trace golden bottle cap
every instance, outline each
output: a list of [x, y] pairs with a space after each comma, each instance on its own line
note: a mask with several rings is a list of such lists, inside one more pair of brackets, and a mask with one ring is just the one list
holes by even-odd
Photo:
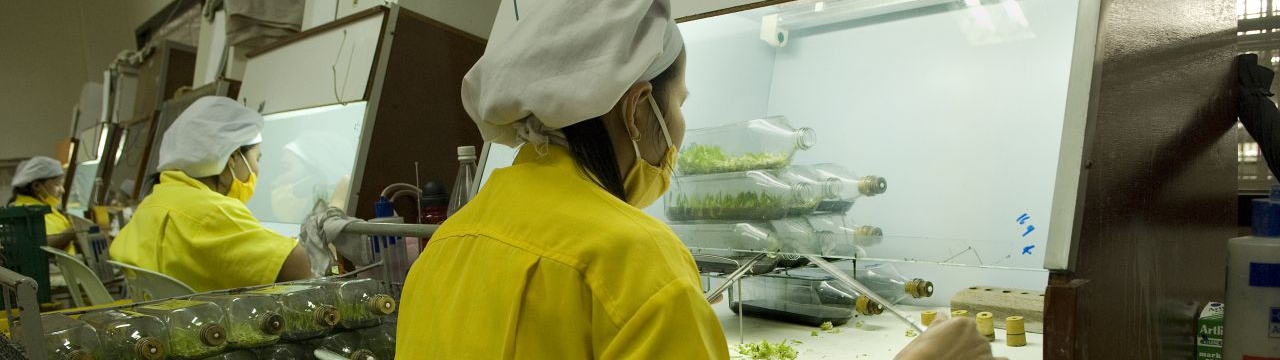
[[877, 176], [867, 176], [859, 179], [859, 192], [866, 196], [874, 196], [885, 193], [887, 190], [887, 183], [885, 179]]
[[917, 278], [909, 281], [905, 284], [905, 291], [914, 298], [921, 298], [930, 297], [933, 295], [934, 289], [932, 282]]
[[369, 306], [374, 312], [383, 314], [384, 315], [389, 315], [395, 312], [397, 305], [395, 301], [391, 296], [383, 294], [377, 294], [369, 302]]
[[225, 328], [218, 324], [209, 324], [204, 327], [201, 332], [201, 340], [205, 345], [213, 347], [222, 346], [226, 341], [226, 335]]
[[322, 326], [331, 327], [336, 326], [340, 321], [340, 315], [335, 307], [328, 305], [321, 305], [315, 309], [315, 319], [318, 324]]
[[951, 314], [953, 318], [964, 317], [968, 317], [969, 315], [968, 311], [966, 310], [953, 310]]
[[880, 315], [884, 310], [880, 304], [876, 303], [866, 296], [858, 296], [856, 300], [856, 310], [859, 314], [866, 315]]
[[138, 358], [146, 360], [161, 360], [165, 359], [165, 352], [164, 345], [157, 339], [153, 337], [144, 337], [135, 344], [135, 351]]
[[921, 321], [923, 325], [928, 326], [936, 319], [937, 311], [931, 310], [921, 311]]
[[1010, 334], [1025, 334], [1025, 327], [1024, 320], [1022, 316], [1011, 316], [1006, 318], [1006, 332]]
[[265, 313], [262, 317], [260, 329], [264, 334], [272, 336], [282, 334], [284, 327], [284, 319], [281, 315], [273, 313]]

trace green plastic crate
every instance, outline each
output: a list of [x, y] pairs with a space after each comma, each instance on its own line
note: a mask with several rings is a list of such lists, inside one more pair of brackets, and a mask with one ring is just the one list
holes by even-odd
[[0, 253], [0, 265], [8, 269], [33, 279], [38, 283], [37, 298], [40, 303], [50, 303], [50, 290], [49, 267], [47, 256], [41, 248], [46, 242], [44, 215], [50, 213], [50, 208], [46, 206], [14, 206], [0, 208], [0, 246], [4, 246]]

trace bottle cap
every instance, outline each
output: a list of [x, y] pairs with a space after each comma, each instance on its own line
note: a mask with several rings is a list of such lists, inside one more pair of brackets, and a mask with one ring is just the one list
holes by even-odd
[[874, 196], [882, 194], [887, 191], [887, 182], [884, 178], [876, 176], [867, 176], [859, 179], [859, 192], [867, 196]]
[[369, 302], [369, 306], [375, 313], [379, 313], [385, 315], [389, 315], [396, 311], [396, 302], [391, 296], [383, 294], [377, 294]]
[[930, 297], [933, 295], [934, 289], [932, 282], [917, 278], [909, 281], [905, 284], [906, 292], [914, 298], [921, 298]]
[[212, 324], [205, 326], [201, 332], [201, 342], [208, 346], [215, 347], [223, 345], [226, 341], [226, 334], [225, 330], [221, 325], [215, 324]]
[[474, 146], [461, 146], [457, 148], [457, 153], [459, 160], [476, 159], [476, 150]]
[[878, 315], [882, 313], [884, 309], [881, 305], [873, 301], [869, 298], [865, 296], [858, 296], [855, 301], [856, 305], [856, 310], [859, 314], [866, 315]]
[[328, 305], [322, 305], [315, 310], [315, 319], [317, 324], [327, 327], [332, 327], [337, 325], [340, 320], [340, 315], [335, 307]]
[[1006, 318], [1006, 332], [1009, 334], [1025, 334], [1025, 329], [1024, 318], [1021, 316], [1011, 316]]
[[926, 326], [928, 326], [936, 319], [937, 311], [931, 310], [921, 311], [921, 323]]
[[261, 331], [265, 334], [273, 336], [281, 334], [283, 330], [284, 319], [281, 315], [273, 313], [268, 313], [263, 316], [261, 324]]
[[425, 207], [447, 207], [449, 200], [449, 194], [444, 184], [437, 181], [430, 181], [422, 186], [422, 195], [420, 199], [420, 206]]
[[378, 201], [374, 204], [375, 208], [375, 217], [380, 218], [392, 217], [395, 216], [394, 204], [385, 197], [380, 197]]
[[134, 348], [138, 358], [148, 360], [160, 360], [165, 359], [165, 352], [164, 345], [157, 339], [153, 337], [144, 337], [137, 341]]
[[952, 312], [952, 316], [953, 318], [964, 317], [968, 317], [970, 313], [966, 310], [955, 310], [953, 311]]
[[1252, 232], [1254, 236], [1273, 237], [1280, 236], [1280, 185], [1273, 185], [1269, 197], [1264, 199], [1254, 199], [1252, 202]]

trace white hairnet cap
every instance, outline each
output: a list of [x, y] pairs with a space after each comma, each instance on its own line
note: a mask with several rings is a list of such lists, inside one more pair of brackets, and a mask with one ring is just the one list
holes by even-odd
[[489, 40], [485, 53], [464, 78], [462, 88], [463, 105], [468, 113], [477, 123], [484, 139], [511, 146], [525, 142], [517, 134], [525, 119], [539, 121], [544, 129], [555, 130], [599, 116], [609, 111], [629, 88], [638, 82], [654, 79], [673, 64], [683, 49], [683, 40], [671, 13], [670, 0], [543, 0], [534, 9], [525, 9], [510, 33], [496, 34]]
[[37, 156], [22, 162], [17, 166], [15, 175], [12, 181], [12, 187], [23, 187], [35, 181], [65, 175], [61, 163], [54, 159], [42, 156]]
[[225, 97], [209, 96], [198, 99], [180, 115], [165, 133], [160, 147], [158, 171], [179, 170], [194, 178], [213, 176], [221, 173], [231, 155], [239, 147], [261, 143], [262, 139], [261, 134], [264, 123], [263, 117], [255, 111], [250, 109], [231, 99]]

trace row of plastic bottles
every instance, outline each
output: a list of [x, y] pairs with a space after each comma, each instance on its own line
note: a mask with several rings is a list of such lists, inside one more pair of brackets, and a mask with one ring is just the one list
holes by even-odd
[[674, 233], [696, 253], [724, 256], [735, 256], [742, 251], [801, 254], [816, 254], [835, 257], [854, 257], [862, 255], [862, 248], [878, 244], [883, 238], [882, 230], [873, 226], [849, 224], [841, 213], [795, 217], [769, 221], [720, 222], [680, 222], [668, 224]]
[[[137, 306], [127, 310], [119, 309], [93, 311], [74, 318], [60, 314], [48, 314], [41, 317], [45, 338], [45, 351], [50, 359], [99, 359], [126, 360], [199, 359], [222, 353], [228, 349], [248, 349], [266, 346], [282, 341], [297, 341], [323, 337], [336, 329], [357, 329], [375, 327], [396, 310], [395, 300], [387, 295], [382, 284], [372, 279], [343, 280], [339, 279], [322, 279], [297, 285], [277, 285], [235, 294], [210, 294]], [[20, 333], [23, 327], [17, 326], [14, 331]]]
[[887, 190], [887, 182], [882, 178], [874, 176], [859, 177], [851, 171], [834, 164], [818, 164], [814, 165], [795, 165], [776, 170], [753, 170], [740, 172], [679, 177], [667, 197], [665, 210], [668, 218], [675, 221], [708, 220], [775, 220], [788, 216], [805, 215], [815, 213], [847, 213], [858, 198], [880, 195]]
[[[820, 269], [806, 267], [758, 276], [744, 278], [740, 286], [735, 288], [740, 292], [731, 305], [732, 310], [750, 316], [815, 326], [828, 322], [837, 325], [843, 324], [856, 315], [877, 315], [884, 311], [882, 307], [834, 278]], [[904, 277], [892, 264], [870, 263], [846, 271], [884, 299], [894, 304], [910, 299], [931, 297], [933, 293], [933, 284], [925, 279]]]

